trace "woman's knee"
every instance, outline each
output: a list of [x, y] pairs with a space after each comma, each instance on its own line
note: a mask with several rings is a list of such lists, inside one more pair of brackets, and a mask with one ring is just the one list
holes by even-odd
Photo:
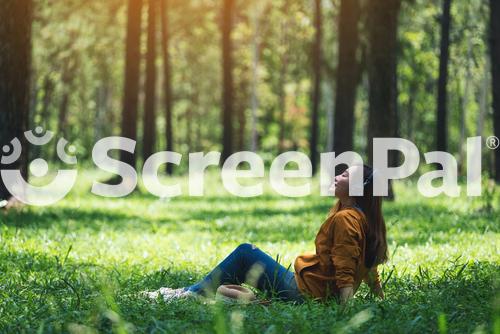
[[236, 249], [237, 252], [240, 253], [247, 253], [251, 252], [251, 251], [256, 249], [256, 246], [252, 244], [248, 243], [241, 243]]

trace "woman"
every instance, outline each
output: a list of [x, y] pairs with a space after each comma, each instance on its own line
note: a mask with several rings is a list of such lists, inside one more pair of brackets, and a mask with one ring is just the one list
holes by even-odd
[[[234, 284], [247, 283], [266, 293], [287, 301], [302, 301], [304, 296], [324, 299], [334, 296], [340, 303], [344, 303], [353, 296], [362, 281], [368, 284], [372, 292], [381, 298], [384, 297], [376, 267], [387, 260], [386, 229], [381, 209], [381, 198], [373, 196], [373, 169], [365, 165], [350, 167], [334, 178], [335, 196], [338, 200], [318, 232], [315, 241], [316, 253], [298, 256], [295, 261], [295, 273], [286, 269], [271, 257], [251, 244], [241, 244], [208, 275], [201, 281], [189, 287], [177, 289], [162, 288], [148, 295], [154, 298], [161, 294], [165, 300], [179, 298], [213, 294], [221, 284]], [[349, 178], [355, 173], [363, 172], [363, 182], [364, 196], [349, 196]]]

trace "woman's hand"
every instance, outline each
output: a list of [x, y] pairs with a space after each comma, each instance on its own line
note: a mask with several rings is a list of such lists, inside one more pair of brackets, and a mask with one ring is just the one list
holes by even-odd
[[372, 289], [372, 293], [376, 296], [380, 298], [380, 299], [384, 299], [385, 297], [382, 287], [380, 285]]
[[353, 297], [353, 287], [351, 286], [347, 287], [340, 288], [340, 295], [339, 293], [340, 300], [340, 304], [342, 305], [346, 304], [347, 301]]

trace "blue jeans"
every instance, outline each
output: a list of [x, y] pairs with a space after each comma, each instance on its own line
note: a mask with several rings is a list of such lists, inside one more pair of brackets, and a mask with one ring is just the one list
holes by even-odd
[[203, 280], [184, 289], [203, 295], [213, 294], [221, 284], [237, 284], [246, 283], [266, 293], [267, 296], [276, 297], [285, 301], [294, 301], [299, 302], [303, 301], [302, 297], [295, 282], [294, 273], [288, 270], [268, 255], [251, 244], [245, 243], [240, 245], [208, 274]]

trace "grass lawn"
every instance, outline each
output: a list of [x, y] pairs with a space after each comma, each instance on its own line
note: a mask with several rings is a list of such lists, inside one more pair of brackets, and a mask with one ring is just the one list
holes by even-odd
[[[240, 198], [228, 195], [214, 176], [206, 182], [207, 197], [180, 196], [169, 200], [159, 199], [141, 190], [123, 199], [100, 198], [90, 193], [92, 179], [106, 176], [95, 172], [84, 172], [72, 194], [56, 205], [42, 208], [30, 207], [0, 215], [0, 333], [66, 332], [79, 333], [104, 332], [132, 332], [303, 333], [374, 333], [471, 332], [500, 333], [500, 230], [500, 188], [496, 188], [493, 196], [426, 199], [418, 193], [415, 184], [396, 183], [397, 201], [384, 205], [391, 256], [390, 262], [381, 267], [386, 299], [380, 302], [367, 295], [367, 288], [363, 285], [349, 308], [343, 311], [335, 304], [310, 301], [300, 306], [276, 301], [268, 305], [225, 305], [195, 301], [151, 302], [136, 296], [139, 291], [156, 289], [162, 286], [181, 287], [197, 281], [241, 242], [250, 242], [274, 256], [279, 255], [286, 267], [300, 253], [314, 250], [314, 237], [332, 203], [332, 199], [315, 194], [304, 198], [286, 198], [267, 190], [264, 196], [253, 198]], [[492, 210], [484, 210], [488, 203], [494, 206]]]

